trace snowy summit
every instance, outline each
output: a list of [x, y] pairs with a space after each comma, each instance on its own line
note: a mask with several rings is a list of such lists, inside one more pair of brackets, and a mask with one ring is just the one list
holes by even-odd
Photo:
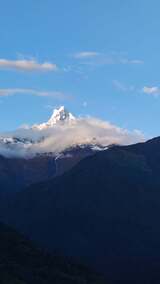
[[53, 113], [49, 120], [45, 123], [40, 124], [38, 125], [34, 125], [33, 128], [37, 128], [37, 129], [41, 130], [45, 129], [49, 127], [53, 127], [54, 125], [62, 123], [62, 124], [68, 122], [75, 121], [76, 118], [69, 112], [68, 111], [64, 106], [62, 106], [58, 108], [53, 110]]

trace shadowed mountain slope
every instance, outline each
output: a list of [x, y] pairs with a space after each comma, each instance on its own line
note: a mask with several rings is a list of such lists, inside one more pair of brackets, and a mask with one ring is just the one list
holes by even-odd
[[65, 283], [72, 284], [82, 284], [86, 283], [91, 284], [96, 284], [105, 283], [99, 275], [80, 265], [74, 264], [68, 259], [56, 256], [52, 256], [45, 252], [41, 250], [36, 248], [33, 244], [15, 231], [7, 227], [0, 223], [0, 284], [51, 284], [55, 283], [60, 284]]
[[34, 185], [30, 187], [16, 197], [3, 212], [3, 218], [8, 222], [15, 225], [23, 232], [44, 246], [49, 249], [56, 249], [67, 255], [77, 257], [78, 260], [82, 260], [103, 272], [113, 281], [136, 283], [158, 283], [156, 279], [160, 280], [160, 223], [159, 219], [160, 213], [160, 138], [156, 138], [145, 143], [122, 147], [118, 146], [109, 149], [98, 153], [81, 161], [76, 167], [62, 176], [48, 182]]
[[53, 153], [40, 155], [30, 158], [7, 158], [3, 156], [0, 156], [0, 197], [4, 197], [9, 195], [13, 195], [17, 191], [23, 190], [25, 187], [35, 183], [50, 180], [50, 179], [60, 175], [69, 170], [74, 166], [81, 160], [86, 157], [93, 154], [97, 151], [93, 149], [88, 145], [78, 146], [66, 150], [59, 154], [55, 155]]

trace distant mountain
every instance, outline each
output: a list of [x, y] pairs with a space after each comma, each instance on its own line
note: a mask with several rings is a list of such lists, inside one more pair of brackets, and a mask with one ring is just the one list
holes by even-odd
[[70, 284], [100, 284], [105, 283], [101, 276], [93, 272], [84, 266], [75, 264], [69, 259], [54, 255], [50, 255], [44, 251], [35, 247], [33, 243], [25, 239], [22, 235], [0, 223], [0, 283], [3, 284]]
[[108, 148], [112, 144], [120, 142], [124, 144], [143, 139], [143, 137], [136, 132], [134, 133], [130, 133], [123, 129], [118, 128], [110, 123], [101, 121], [101, 120], [89, 117], [82, 118], [82, 117], [77, 118], [73, 115], [63, 106], [53, 110], [53, 113], [47, 122], [24, 127], [17, 129], [16, 131], [0, 134], [0, 198], [7, 195], [23, 189], [25, 187], [38, 182], [46, 181], [56, 176], [60, 175], [69, 170], [81, 160], [88, 156], [92, 155], [98, 151], [101, 151]]
[[140, 132], [136, 131], [130, 132], [124, 129], [119, 128], [112, 124], [93, 117], [74, 117], [64, 106], [53, 110], [53, 113], [47, 122], [42, 123], [31, 126], [24, 126], [12, 132], [0, 133], [0, 155], [1, 155], [7, 158], [22, 158], [29, 159], [38, 155], [51, 154], [58, 157], [61, 152], [65, 151], [69, 148], [80, 147], [84, 145], [90, 146], [94, 149], [99, 150], [103, 149], [112, 144], [130, 144], [139, 141], [144, 141], [144, 136]]
[[[45, 123], [35, 125], [26, 129], [20, 129], [13, 133], [4, 134], [0, 136], [0, 197], [10, 194], [23, 189], [25, 187], [34, 183], [48, 180], [56, 176], [60, 175], [69, 170], [82, 159], [97, 152], [106, 148], [106, 147], [100, 144], [93, 139], [88, 140], [86, 144], [81, 141], [81, 143], [76, 142], [75, 137], [77, 136], [72, 137], [72, 128], [80, 121], [64, 108], [64, 105], [59, 108], [54, 110], [50, 119]], [[66, 128], [69, 131], [65, 136]], [[70, 142], [62, 141], [65, 140]], [[62, 146], [58, 146], [62, 144]]]
[[78, 260], [82, 260], [93, 267], [105, 273], [112, 283], [160, 283], [160, 220], [159, 222], [160, 211], [160, 138], [156, 138], [145, 143], [141, 143], [129, 146], [114, 146], [104, 151], [99, 152], [82, 160], [79, 164], [62, 176], [47, 182], [33, 185], [21, 193], [17, 195], [14, 201], [12, 200], [1, 214], [1, 218], [9, 223], [14, 225], [30, 237], [45, 247], [51, 249], [56, 249], [67, 255], [76, 257]]

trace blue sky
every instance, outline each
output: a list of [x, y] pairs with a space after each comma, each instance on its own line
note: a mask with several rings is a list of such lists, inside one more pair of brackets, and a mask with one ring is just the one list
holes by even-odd
[[130, 130], [139, 129], [144, 132], [147, 137], [160, 135], [159, 123], [160, 115], [160, 84], [159, 73], [160, 57], [159, 53], [160, 47], [160, 19], [159, 15], [160, 7], [160, 0], [74, 0], [12, 0], [1, 1], [0, 14], [0, 131], [15, 129], [18, 125], [38, 123], [47, 120], [51, 113], [53, 107], [64, 105], [73, 113], [79, 115], [89, 115], [98, 117]]

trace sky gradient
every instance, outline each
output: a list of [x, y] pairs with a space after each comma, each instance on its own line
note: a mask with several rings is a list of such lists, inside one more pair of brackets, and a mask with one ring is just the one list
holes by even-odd
[[1, 2], [0, 17], [0, 37], [1, 41], [0, 56], [0, 131], [14, 129], [23, 124], [31, 124], [38, 123], [48, 120], [53, 108], [63, 104], [76, 115], [88, 115], [98, 117], [130, 130], [139, 129], [148, 137], [160, 135], [159, 123], [160, 115], [160, 85], [159, 72], [160, 58], [159, 54], [160, 46], [160, 19], [159, 15], [160, 7], [160, 0], [138, 0], [60, 0], [17, 0], [11, 1], [7, 0]]

